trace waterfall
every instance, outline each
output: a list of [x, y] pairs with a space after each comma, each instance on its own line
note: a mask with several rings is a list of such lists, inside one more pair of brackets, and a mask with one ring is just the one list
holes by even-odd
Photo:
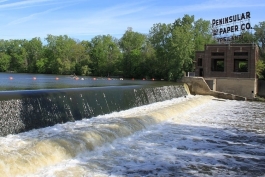
[[174, 85], [158, 86], [119, 86], [97, 87], [66, 89], [41, 90], [9, 91], [0, 92], [0, 136], [5, 136], [9, 134], [15, 134], [35, 129], [54, 125], [59, 123], [63, 123], [73, 121], [94, 117], [98, 115], [102, 115], [117, 111], [125, 110], [131, 108], [171, 99], [187, 95], [187, 93], [183, 85], [173, 84]]
[[[97, 149], [116, 140], [127, 137], [134, 134], [134, 133], [146, 130], [152, 126], [160, 124], [165, 121], [177, 116], [183, 116], [196, 107], [209, 103], [213, 98], [209, 96], [191, 96], [190, 96], [173, 99], [137, 107], [127, 110], [98, 116], [91, 119], [85, 119], [73, 122], [68, 122], [64, 124], [58, 124], [53, 126], [40, 129], [37, 129], [14, 135], [9, 135], [5, 137], [0, 137], [0, 171], [3, 176], [20, 176], [32, 174], [32, 176], [40, 170], [45, 168], [51, 166], [61, 163], [66, 160], [73, 159], [89, 152], [97, 151]], [[154, 89], [159, 93], [159, 89]], [[76, 177], [80, 175], [72, 175]]]

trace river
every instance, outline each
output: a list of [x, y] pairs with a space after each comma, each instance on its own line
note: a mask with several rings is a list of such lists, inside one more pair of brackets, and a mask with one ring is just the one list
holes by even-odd
[[[42, 74], [38, 74], [16, 73], [0, 73], [0, 91], [21, 90], [27, 90], [50, 89], [72, 88], [91, 87], [97, 87], [110, 86], [133, 85], [159, 84], [160, 82], [149, 80], [139, 80], [127, 79], [119, 80], [123, 78], [108, 78], [100, 77], [82, 76], [78, 76], [78, 79], [74, 79], [71, 75], [62, 75]], [[162, 82], [165, 83], [167, 82]]]
[[265, 176], [265, 104], [258, 102], [237, 101], [217, 99], [209, 96], [190, 96], [182, 97], [125, 110], [78, 121], [61, 124], [4, 137], [0, 137], [0, 176], [49, 176], [53, 177], [92, 176], [103, 177], [110, 176], [114, 177], [159, 176], [231, 176]]

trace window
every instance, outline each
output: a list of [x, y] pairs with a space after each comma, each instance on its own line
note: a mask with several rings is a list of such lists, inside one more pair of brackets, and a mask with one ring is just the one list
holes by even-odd
[[200, 68], [199, 72], [199, 76], [203, 77], [204, 75], [203, 68]]
[[211, 55], [214, 56], [224, 56], [224, 52], [212, 52]]
[[248, 60], [246, 59], [234, 59], [234, 72], [248, 72]]
[[202, 58], [198, 58], [198, 66], [202, 66]]
[[212, 70], [213, 71], [219, 71], [223, 72], [224, 70], [224, 59], [212, 59], [212, 64], [211, 62]]
[[234, 56], [248, 56], [248, 52], [234, 52]]

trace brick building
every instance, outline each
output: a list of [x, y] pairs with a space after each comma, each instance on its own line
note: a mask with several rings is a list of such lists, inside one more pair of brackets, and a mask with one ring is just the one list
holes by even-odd
[[205, 51], [196, 51], [195, 55], [196, 63], [195, 72], [195, 76], [204, 77], [211, 89], [218, 91], [241, 95], [248, 98], [252, 98], [256, 95], [257, 91], [256, 65], [258, 58], [258, 46], [254, 44], [210, 44], [205, 46]]

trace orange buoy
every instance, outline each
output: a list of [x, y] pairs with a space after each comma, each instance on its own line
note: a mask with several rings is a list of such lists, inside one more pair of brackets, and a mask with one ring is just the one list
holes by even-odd
[[134, 80], [134, 78], [131, 79]]

